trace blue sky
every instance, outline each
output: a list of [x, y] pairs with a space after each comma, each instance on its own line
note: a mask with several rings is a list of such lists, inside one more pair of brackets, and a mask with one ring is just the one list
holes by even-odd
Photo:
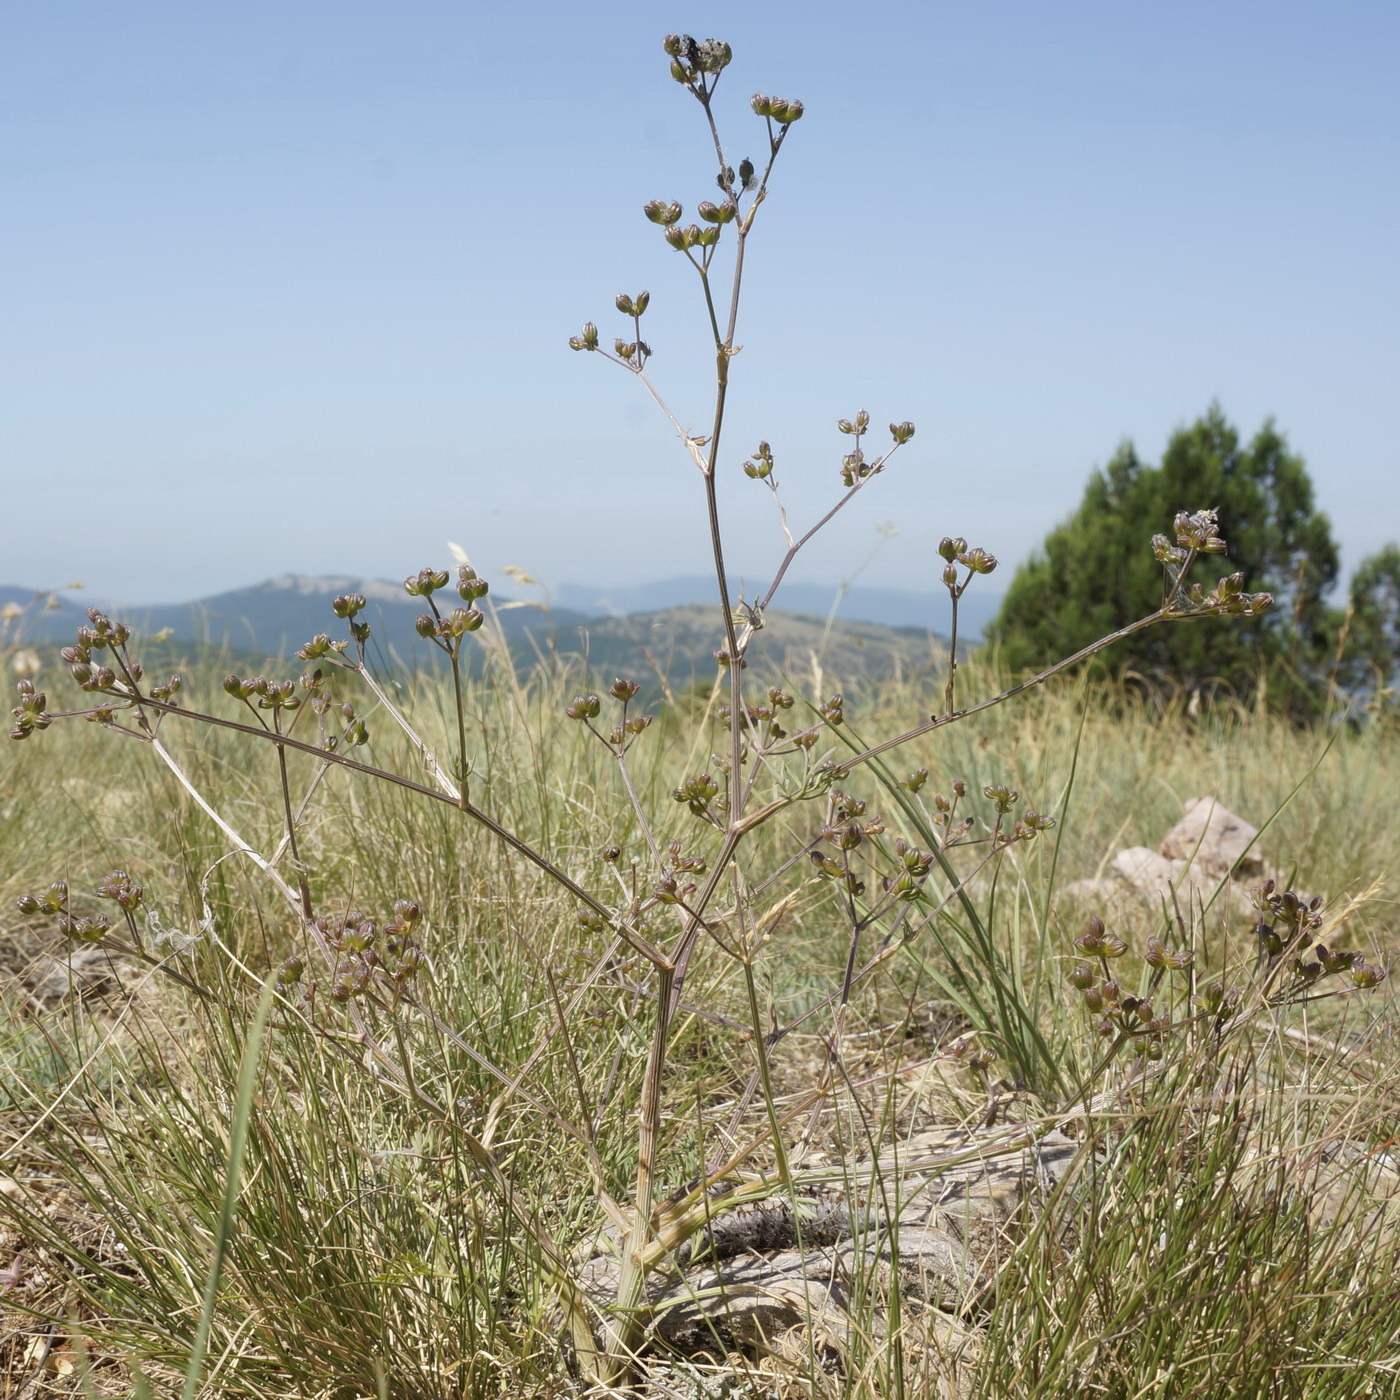
[[639, 212], [647, 198], [709, 198], [714, 173], [698, 106], [669, 79], [658, 39], [669, 30], [727, 38], [736, 52], [718, 101], [731, 157], [761, 152], [761, 125], [746, 105], [757, 88], [806, 102], [752, 241], [722, 492], [736, 573], [757, 580], [782, 547], [768, 496], [738, 470], [760, 436], [772, 442], [795, 524], [832, 500], [842, 446], [833, 421], [867, 407], [876, 423], [912, 418], [919, 435], [794, 574], [834, 585], [871, 557], [882, 521], [899, 527], [860, 574], [866, 585], [930, 588], [939, 536], [960, 533], [1014, 564], [1076, 505], [1087, 474], [1129, 436], [1154, 461], [1170, 433], [1217, 400], [1247, 434], [1273, 414], [1308, 464], [1349, 566], [1400, 531], [1400, 9], [1389, 3], [1023, 3], [781, 6], [380, 3], [47, 3], [8, 8], [0, 37], [5, 309], [0, 581], [46, 586], [81, 578], [96, 596], [153, 603], [212, 593], [285, 572], [404, 576], [461, 541], [485, 569], [518, 564], [544, 580], [598, 586], [705, 569], [699, 478], [636, 382], [565, 344], [587, 318], [616, 334], [614, 294], [649, 288], [653, 375], [684, 420], [708, 416], [703, 317], [694, 278]]

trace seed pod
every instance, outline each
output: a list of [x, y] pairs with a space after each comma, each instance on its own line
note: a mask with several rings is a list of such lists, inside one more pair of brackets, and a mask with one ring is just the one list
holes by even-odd
[[568, 717], [575, 720], [582, 720], [595, 718], [600, 713], [601, 703], [598, 695], [590, 694], [575, 696], [573, 702], [565, 708], [565, 712]]

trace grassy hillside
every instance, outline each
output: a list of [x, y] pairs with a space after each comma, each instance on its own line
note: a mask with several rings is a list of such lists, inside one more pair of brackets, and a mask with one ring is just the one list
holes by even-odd
[[[820, 617], [776, 611], [767, 615], [759, 663], [767, 679], [793, 678], [819, 689], [829, 676], [833, 684], [844, 678], [858, 684], [932, 674], [945, 655], [942, 647], [930, 633], [912, 628], [892, 628], [872, 623], [830, 621]], [[715, 672], [714, 652], [725, 642], [713, 608], [693, 605], [615, 618], [595, 619], [580, 630], [574, 645], [560, 650], [581, 653], [594, 673], [610, 682], [614, 674], [654, 681], [672, 690], [712, 683]]]

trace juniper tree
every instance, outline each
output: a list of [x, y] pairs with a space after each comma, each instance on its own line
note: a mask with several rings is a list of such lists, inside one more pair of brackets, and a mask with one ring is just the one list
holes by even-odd
[[1215, 403], [1197, 422], [1174, 433], [1159, 466], [1145, 463], [1131, 442], [1124, 442], [1105, 467], [1093, 473], [1076, 512], [1049, 534], [1040, 550], [1017, 571], [988, 635], [1000, 645], [1002, 658], [1012, 669], [1037, 668], [1159, 606], [1162, 590], [1162, 568], [1144, 544], [1144, 531], [1166, 528], [1183, 502], [1216, 509], [1232, 566], [1275, 597], [1274, 609], [1246, 620], [1216, 618], [1188, 627], [1159, 627], [1138, 633], [1100, 658], [1113, 676], [1136, 675], [1166, 687], [1223, 688], [1250, 697], [1265, 683], [1271, 695], [1299, 713], [1321, 706], [1335, 650], [1337, 616], [1325, 603], [1338, 573], [1338, 554], [1327, 517], [1316, 509], [1309, 471], [1271, 420], [1247, 444]]

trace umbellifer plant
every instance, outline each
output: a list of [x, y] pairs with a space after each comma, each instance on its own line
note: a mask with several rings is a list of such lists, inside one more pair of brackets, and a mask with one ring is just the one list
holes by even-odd
[[[814, 1179], [792, 1163], [793, 1146], [839, 1080], [852, 991], [921, 939], [937, 939], [944, 912], [957, 905], [969, 930], [947, 975], [969, 1019], [1010, 1061], [1014, 1078], [1067, 1108], [1087, 1091], [1061, 1082], [1032, 1017], [1009, 991], [1004, 963], [969, 896], [969, 883], [1002, 855], [1055, 825], [1005, 783], [927, 794], [927, 769], [896, 775], [884, 760], [899, 747], [1007, 701], [1142, 628], [1222, 615], [1253, 616], [1271, 604], [1234, 573], [1206, 586], [1190, 577], [1200, 560], [1226, 550], [1211, 509], [1183, 509], [1150, 546], [1165, 571], [1160, 608], [1007, 690], [959, 703], [958, 610], [967, 589], [998, 562], [987, 550], [950, 535], [938, 547], [940, 577], [952, 609], [941, 709], [881, 738], [857, 737], [841, 694], [802, 697], [755, 675], [766, 620], [794, 558], [915, 439], [914, 424], [895, 418], [879, 446], [867, 411], [839, 420], [838, 492], [829, 510], [805, 531], [791, 526], [780, 494], [776, 453], [765, 439], [741, 462], [726, 438], [748, 243], [766, 224], [776, 168], [803, 115], [802, 102], [758, 93], [751, 99], [761, 159], [734, 159], [722, 138], [715, 96], [732, 57], [727, 43], [672, 35], [663, 41], [672, 79], [696, 106], [709, 143], [711, 185], [688, 221], [683, 203], [653, 198], [641, 210], [659, 240], [693, 269], [715, 356], [706, 432], [692, 435], [653, 379], [647, 292], [618, 294], [616, 337], [589, 321], [568, 344], [634, 377], [678, 433], [682, 460], [696, 473], [715, 576], [719, 699], [703, 720], [717, 729], [707, 760], [676, 776], [669, 800], [650, 804], [634, 780], [630, 757], [652, 726], [631, 678], [579, 691], [557, 723], [582, 726], [616, 766], [620, 817], [592, 876], [570, 873], [570, 860], [515, 833], [471, 792], [480, 760], [467, 715], [471, 647], [494, 636], [485, 583], [466, 562], [453, 571], [425, 568], [404, 582], [424, 608], [416, 629], [450, 669], [452, 754], [438, 755], [368, 663], [364, 597], [348, 593], [334, 603], [347, 635], [318, 634], [299, 651], [306, 669], [290, 679], [229, 675], [230, 714], [189, 708], [178, 675], [154, 685], [142, 672], [127, 626], [95, 610], [62, 655], [92, 704], [58, 714], [30, 681], [21, 683], [11, 736], [22, 740], [61, 719], [84, 718], [151, 748], [234, 847], [256, 863], [282, 897], [309, 950], [294, 949], [271, 974], [281, 1033], [319, 1038], [450, 1127], [506, 1213], [529, 1237], [556, 1293], [583, 1378], [607, 1386], [626, 1381], [647, 1338], [649, 1276], [695, 1250], [735, 1208], [801, 1193]], [[590, 1125], [562, 1113], [523, 1076], [496, 1070], [484, 1048], [437, 1013], [422, 971], [448, 951], [426, 945], [425, 910], [401, 892], [386, 917], [340, 909], [298, 845], [308, 799], [331, 768], [392, 785], [458, 814], [464, 847], [483, 832], [573, 901], [592, 967], [559, 1002], [558, 1036], [600, 978], [625, 975], [648, 1040], [639, 1064], [631, 1189], [612, 1190]], [[577, 1259], [523, 1199], [487, 1124], [406, 1069], [396, 1029], [406, 1019], [430, 1023], [444, 1044], [497, 1074], [504, 1098], [519, 1098], [574, 1140], [589, 1170], [618, 1262], [610, 1298], [584, 1287]], [[747, 1057], [747, 1083], [726, 1123], [705, 1121], [705, 1170], [668, 1194], [668, 1126], [690, 1106], [668, 1104], [668, 1070], [696, 970], [703, 963], [738, 985], [749, 1015], [733, 1032], [735, 1054]], [[269, 855], [253, 850], [161, 739], [167, 725], [194, 723], [233, 731], [272, 750], [282, 802], [283, 844]], [[823, 898], [849, 939], [844, 975], [800, 1020], [776, 1025], [764, 1013], [756, 970], [781, 947], [780, 928], [793, 907]], [[1143, 998], [1121, 997], [1105, 960], [1125, 951], [1100, 927], [1080, 945], [1087, 962], [1073, 977], [1116, 1051], [1135, 1044], [1154, 1052], [1170, 1031], [1191, 1023], [1221, 1037], [1242, 1013], [1225, 989], [1203, 991], [1172, 1021]], [[102, 943], [171, 972], [202, 997], [220, 996], [149, 944], [138, 914], [145, 894], [131, 876], [116, 870], [96, 893], [110, 912], [79, 913], [61, 882], [20, 902], [29, 917], [52, 917], [70, 940]], [[768, 587], [750, 601], [737, 600], [725, 563], [723, 492], [768, 492], [785, 542]], [[771, 1051], [798, 1026], [829, 1016], [826, 1065], [796, 1108], [776, 1102]], [[408, 735], [424, 764], [415, 775], [370, 760], [372, 708]], [[779, 863], [759, 869], [746, 858], [757, 831], [780, 820], [797, 832]], [[1379, 971], [1339, 958], [1295, 975], [1301, 989], [1326, 973], [1351, 971], [1355, 988], [1373, 984]], [[1191, 958], [1164, 945], [1148, 949], [1156, 985]], [[1280, 981], [1272, 971], [1264, 1003], [1278, 1005]], [[752, 1107], [761, 1125], [740, 1138]]]

